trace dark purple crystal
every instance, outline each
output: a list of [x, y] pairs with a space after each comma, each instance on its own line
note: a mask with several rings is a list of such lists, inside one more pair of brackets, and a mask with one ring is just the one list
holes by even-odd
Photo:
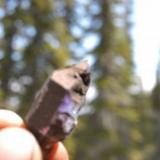
[[81, 63], [61, 70], [56, 70], [50, 78], [46, 82], [40, 90], [35, 98], [32, 106], [25, 118], [26, 125], [27, 125], [29, 130], [36, 136], [40, 144], [48, 144], [48, 142], [56, 142], [65, 139], [67, 135], [69, 135], [77, 123], [77, 119], [79, 111], [85, 100], [85, 96], [90, 82], [90, 74], [88, 71], [88, 66], [86, 62]]

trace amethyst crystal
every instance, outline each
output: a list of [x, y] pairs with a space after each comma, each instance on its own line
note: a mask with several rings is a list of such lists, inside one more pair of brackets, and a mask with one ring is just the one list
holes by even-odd
[[71, 132], [76, 125], [77, 121], [78, 113], [85, 101], [85, 96], [89, 86], [90, 80], [90, 75], [87, 62], [81, 62], [81, 63], [59, 70], [55, 70], [49, 79], [45, 83], [36, 96], [33, 103], [31, 108], [25, 118], [26, 123], [29, 129], [37, 138], [40, 144], [44, 144], [50, 142], [56, 142], [65, 139], [66, 136], [71, 133]]

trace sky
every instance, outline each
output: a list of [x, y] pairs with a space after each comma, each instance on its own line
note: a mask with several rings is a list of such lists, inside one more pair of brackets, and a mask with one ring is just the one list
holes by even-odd
[[160, 17], [159, 19], [160, 11], [160, 1], [158, 0], [133, 0], [134, 4], [133, 5], [133, 26], [132, 33], [133, 43], [134, 59], [134, 63], [136, 67], [135, 71], [137, 75], [141, 78], [142, 84], [143, 89], [146, 91], [151, 91], [154, 85], [155, 85], [156, 75], [156, 71], [157, 65], [160, 60]]

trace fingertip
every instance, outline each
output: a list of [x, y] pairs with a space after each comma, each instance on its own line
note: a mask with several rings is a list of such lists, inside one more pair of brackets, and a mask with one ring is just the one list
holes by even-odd
[[22, 118], [14, 112], [9, 110], [2, 109], [1, 111], [0, 109], [0, 129], [6, 127], [11, 126], [15, 126], [20, 127], [24, 125]]
[[69, 156], [67, 151], [63, 144], [64, 143], [59, 142], [57, 143], [54, 145], [53, 144], [53, 148], [50, 156], [50, 160], [69, 160]]
[[33, 148], [33, 150], [32, 159], [30, 160], [42, 160], [42, 153], [40, 147], [41, 146], [39, 146], [37, 141], [36, 140]]
[[0, 131], [0, 159], [2, 160], [6, 159], [5, 160], [42, 160], [42, 156], [41, 153], [40, 148], [36, 140], [32, 134], [26, 130], [21, 128], [15, 127], [7, 127], [9, 128], [5, 128]]

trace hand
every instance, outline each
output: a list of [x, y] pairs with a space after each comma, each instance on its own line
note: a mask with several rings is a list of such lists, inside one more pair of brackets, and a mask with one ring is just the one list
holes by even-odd
[[[0, 160], [42, 160], [42, 153], [39, 145], [36, 139], [31, 132], [30, 132], [26, 129], [25, 129], [23, 120], [15, 113], [11, 111], [5, 110], [0, 110]], [[50, 160], [69, 160], [67, 151], [61, 142], [57, 142], [56, 147], [53, 147]]]

